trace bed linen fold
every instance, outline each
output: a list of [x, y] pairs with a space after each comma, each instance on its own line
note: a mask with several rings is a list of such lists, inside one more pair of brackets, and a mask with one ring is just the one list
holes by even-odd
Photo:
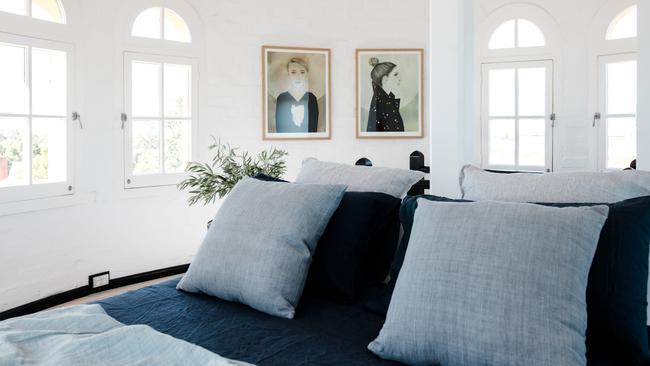
[[79, 305], [37, 313], [0, 322], [0, 365], [37, 365], [41, 366], [58, 365], [74, 366], [79, 365], [188, 365], [223, 366], [243, 366], [251, 364], [229, 360], [203, 348], [159, 332], [146, 325], [125, 325], [109, 316], [98, 304]]

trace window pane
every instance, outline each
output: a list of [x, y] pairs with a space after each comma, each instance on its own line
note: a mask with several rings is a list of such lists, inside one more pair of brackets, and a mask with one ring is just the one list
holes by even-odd
[[607, 122], [607, 135], [608, 139], [607, 154], [607, 169], [622, 169], [628, 167], [632, 160], [636, 159], [637, 148], [636, 127], [636, 118], [610, 118]]
[[189, 159], [190, 153], [190, 121], [186, 120], [179, 121], [165, 121], [165, 129], [164, 133], [165, 139], [165, 172], [170, 173], [183, 172]]
[[0, 117], [0, 187], [16, 186], [29, 184], [29, 170], [28, 131], [28, 120], [25, 118], [16, 118]]
[[636, 114], [637, 110], [637, 61], [626, 61], [607, 64], [607, 114]]
[[546, 68], [523, 68], [518, 70], [519, 98], [519, 115], [524, 116], [546, 116]]
[[161, 32], [162, 10], [160, 7], [154, 7], [143, 11], [139, 14], [134, 22], [132, 29], [132, 36], [144, 37], [148, 38], [161, 39]]
[[610, 24], [606, 36], [606, 40], [612, 40], [637, 37], [637, 6], [635, 5], [620, 13]]
[[517, 47], [538, 47], [546, 45], [544, 34], [538, 26], [532, 22], [525, 19], [519, 19], [517, 22], [518, 31], [517, 36]]
[[32, 0], [32, 16], [35, 18], [58, 23], [64, 23], [65, 21], [63, 13], [63, 9], [59, 1], [55, 0]]
[[62, 182], [66, 181], [67, 169], [67, 153], [66, 118], [34, 118], [32, 121], [32, 177], [34, 183], [43, 183]]
[[519, 165], [526, 166], [545, 166], [545, 119], [521, 119], [519, 122]]
[[494, 32], [491, 37], [488, 45], [489, 49], [500, 49], [515, 48], [515, 19], [506, 22], [500, 25]]
[[496, 119], [490, 121], [489, 130], [489, 165], [515, 165], [515, 119]]
[[515, 69], [497, 69], [489, 71], [489, 116], [515, 116]]
[[191, 42], [191, 35], [188, 27], [186, 23], [183, 18], [171, 9], [165, 8], [164, 11], [164, 39], [166, 40], [182, 42], [188, 43]]
[[27, 114], [29, 111], [29, 89], [27, 84], [26, 59], [27, 48], [25, 47], [6, 44], [0, 44], [0, 113], [15, 114]]
[[132, 112], [134, 117], [160, 117], [161, 111], [160, 99], [161, 89], [160, 81], [161, 73], [161, 64], [155, 63], [149, 63], [134, 61], [132, 64]]
[[160, 121], [152, 120], [134, 120], [132, 130], [132, 140], [133, 174], [151, 174], [160, 173]]
[[0, 0], [0, 11], [5, 12], [21, 15], [26, 15], [25, 2], [24, 0]]
[[65, 116], [67, 113], [66, 86], [67, 82], [66, 53], [62, 51], [44, 49], [36, 48], [32, 48], [32, 84], [33, 92], [32, 96], [33, 114], [42, 115], [48, 115]]
[[164, 86], [165, 108], [165, 116], [170, 117], [190, 117], [191, 79], [191, 66], [187, 65], [164, 64]]

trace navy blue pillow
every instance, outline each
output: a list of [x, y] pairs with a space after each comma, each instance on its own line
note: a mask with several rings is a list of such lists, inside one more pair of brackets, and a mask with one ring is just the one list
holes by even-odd
[[417, 205], [417, 198], [427, 198], [436, 196], [423, 195], [419, 196], [411, 196], [405, 197], [400, 208], [399, 215], [403, 231], [403, 235], [399, 245], [394, 255], [389, 272], [389, 281], [385, 284], [373, 284], [364, 289], [365, 305], [367, 309], [380, 315], [385, 316], [388, 310], [393, 291], [395, 287], [398, 275], [402, 267], [408, 245], [413, 224], [414, 216]]
[[[650, 237], [650, 197], [640, 197], [608, 205], [610, 209], [608, 218], [603, 227], [588, 279], [587, 296], [588, 325], [587, 334], [587, 351], [590, 358], [595, 356], [615, 359], [626, 364], [645, 365], [650, 363], [650, 351], [648, 345], [647, 308], [648, 267]], [[404, 230], [404, 235], [391, 266], [391, 279], [385, 290], [384, 296], [374, 296], [373, 301], [368, 304], [371, 310], [385, 313], [390, 302], [390, 297], [405, 256], [411, 231], [418, 198], [436, 201], [459, 202], [471, 202], [463, 200], [452, 200], [447, 198], [425, 195], [405, 198], [400, 211], [400, 216]], [[557, 207], [591, 206], [596, 204], [565, 204], [543, 203], [542, 205]]]
[[[371, 192], [346, 192], [317, 245], [309, 272], [306, 287], [308, 291], [324, 291], [339, 301], [346, 303], [354, 301], [357, 296], [358, 290], [368, 283], [381, 282], [387, 277], [399, 239], [400, 222], [399, 218], [400, 200], [387, 194]], [[262, 174], [257, 174], [255, 179], [287, 182]]]

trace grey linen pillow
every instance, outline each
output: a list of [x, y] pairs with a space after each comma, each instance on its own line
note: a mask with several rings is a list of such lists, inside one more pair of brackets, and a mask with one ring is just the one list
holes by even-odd
[[377, 192], [391, 195], [400, 199], [404, 197], [413, 185], [425, 177], [425, 174], [421, 172], [402, 169], [379, 167], [358, 166], [329, 162], [325, 162], [310, 158], [304, 160], [301, 170], [295, 182], [298, 183], [344, 184], [348, 186], [348, 191], [369, 192]]
[[650, 172], [638, 171], [596, 172], [564, 172], [540, 174], [524, 173], [506, 174], [492, 173], [468, 164], [460, 172], [460, 184], [464, 199], [476, 201], [489, 200], [516, 202], [590, 203], [613, 203], [637, 197], [650, 195]]
[[586, 295], [588, 272], [608, 210], [606, 206], [583, 208], [552, 208], [522, 203], [486, 202], [454, 204], [419, 200], [405, 261], [397, 281], [385, 323], [378, 337], [367, 348], [381, 357], [417, 365], [441, 364], [447, 366], [476, 365], [501, 365], [562, 366], [586, 365], [585, 335], [587, 322]]
[[236, 185], [226, 198], [215, 217], [197, 254], [177, 288], [188, 292], [201, 293], [246, 304], [260, 311], [283, 318], [293, 318], [297, 304], [302, 292], [316, 245], [338, 205], [347, 187], [340, 185], [292, 184], [260, 181], [246, 177]]

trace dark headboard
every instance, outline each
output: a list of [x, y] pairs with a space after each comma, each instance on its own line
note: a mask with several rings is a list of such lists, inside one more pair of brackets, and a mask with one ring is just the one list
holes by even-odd
[[[422, 172], [428, 174], [430, 173], [430, 167], [425, 165], [425, 161], [424, 154], [419, 151], [415, 151], [410, 154], [409, 159], [409, 169]], [[414, 185], [408, 193], [409, 196], [421, 195], [425, 193], [425, 190], [430, 188], [430, 182], [428, 179], [424, 179]]]

